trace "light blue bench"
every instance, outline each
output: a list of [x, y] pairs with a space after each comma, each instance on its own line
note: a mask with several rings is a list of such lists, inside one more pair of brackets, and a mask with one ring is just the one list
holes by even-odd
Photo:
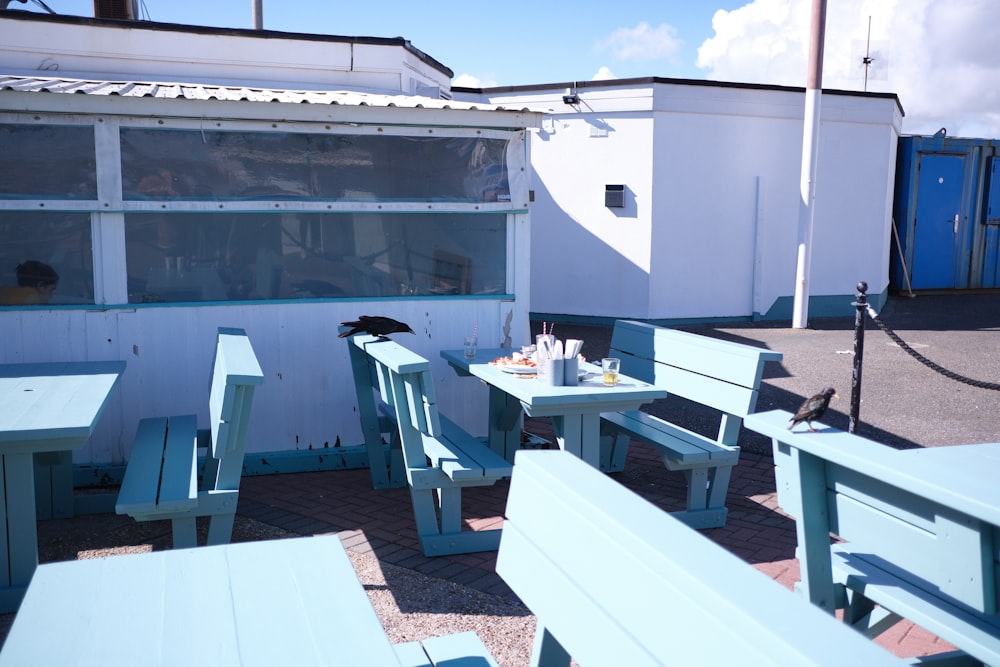
[[684, 471], [688, 486], [685, 510], [676, 513], [676, 517], [695, 528], [724, 527], [727, 518], [726, 497], [732, 469], [739, 461], [738, 441], [743, 417], [754, 411], [766, 361], [781, 361], [782, 353], [634, 321], [617, 320], [614, 327], [609, 356], [621, 358], [621, 373], [665, 389], [670, 393], [703, 405], [721, 413], [721, 421], [717, 437], [712, 439], [640, 410], [602, 413], [602, 470], [621, 471], [624, 467], [629, 441], [634, 440], [655, 447], [669, 471]]
[[352, 350], [362, 351], [368, 362], [354, 364], [359, 404], [372, 404], [374, 391], [394, 422], [390, 450], [400, 453], [412, 499], [417, 531], [424, 554], [428, 556], [495, 550], [499, 544], [500, 530], [462, 531], [461, 492], [463, 487], [491, 485], [511, 475], [512, 465], [484, 444], [438, 413], [429, 361], [389, 339], [357, 334], [348, 339]]
[[[238, 329], [219, 328], [209, 388], [210, 429], [198, 429], [196, 414], [145, 418], [139, 423], [116, 503], [116, 513], [130, 515], [138, 521], [171, 519], [174, 548], [197, 546], [196, 517], [210, 516], [207, 542], [211, 546], [230, 542], [237, 504], [251, 405], [255, 387], [263, 383], [263, 374], [245, 331]], [[198, 447], [208, 447], [200, 488], [198, 484]]]
[[1000, 665], [1000, 618], [997, 614], [1000, 595], [1000, 489], [997, 482], [1000, 445], [978, 445], [899, 451], [862, 437], [827, 427], [815, 433], [787, 430], [791, 412], [771, 411], [747, 417], [746, 427], [772, 438], [780, 507], [795, 518], [801, 576], [798, 588], [812, 603], [831, 613], [843, 608], [845, 622], [870, 636], [877, 636], [904, 617], [954, 645], [962, 652], [936, 657], [933, 665]]
[[707, 538], [577, 458], [562, 451], [521, 451], [517, 452], [496, 570], [537, 618], [532, 663], [533, 667], [568, 667], [571, 657], [581, 665], [682, 665], [803, 666], [816, 665], [902, 665], [901, 661], [836, 621]]

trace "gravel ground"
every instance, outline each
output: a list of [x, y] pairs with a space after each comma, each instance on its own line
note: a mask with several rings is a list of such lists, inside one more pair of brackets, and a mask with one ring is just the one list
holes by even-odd
[[470, 630], [476, 632], [502, 667], [529, 666], [535, 623], [535, 619], [526, 608], [499, 597], [490, 595], [447, 581], [424, 576], [407, 569], [380, 563], [372, 556], [347, 552], [392, 643], [399, 643]]
[[[381, 563], [372, 555], [347, 552], [391, 642], [398, 643], [471, 630], [476, 632], [502, 667], [529, 666], [535, 619], [526, 608], [513, 602], [444, 580], [426, 576], [405, 568]], [[128, 517], [106, 514], [80, 516], [70, 520], [39, 521], [39, 560], [43, 563], [65, 560], [103, 557], [168, 549], [171, 545], [169, 522], [137, 522]], [[301, 537], [297, 534], [237, 515], [232, 542]], [[2, 614], [0, 618], [0, 642], [5, 639], [15, 614]], [[201, 526], [203, 540], [206, 526]]]

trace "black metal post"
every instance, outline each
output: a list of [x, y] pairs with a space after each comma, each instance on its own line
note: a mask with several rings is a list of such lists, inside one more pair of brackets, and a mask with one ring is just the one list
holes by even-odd
[[850, 405], [849, 433], [857, 434], [860, 407], [865, 320], [867, 308], [867, 301], [866, 292], [868, 288], [867, 283], [862, 281], [857, 284], [857, 301], [852, 304], [856, 307], [856, 312], [854, 346], [854, 358]]

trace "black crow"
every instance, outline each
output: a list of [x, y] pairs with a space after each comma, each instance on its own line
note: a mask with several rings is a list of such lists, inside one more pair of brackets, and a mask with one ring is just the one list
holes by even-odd
[[798, 424], [803, 422], [807, 423], [809, 431], [815, 432], [817, 430], [812, 426], [811, 422], [822, 417], [828, 406], [831, 398], [840, 398], [833, 387], [829, 387], [824, 389], [821, 393], [815, 395], [805, 401], [791, 419], [791, 423], [788, 428], [790, 430]]
[[385, 337], [389, 334], [394, 333], [415, 333], [407, 324], [387, 317], [361, 315], [358, 321], [352, 321], [342, 322], [341, 325], [353, 327], [351, 330], [340, 333], [338, 337], [342, 338], [351, 336], [360, 333], [367, 333], [379, 337]]

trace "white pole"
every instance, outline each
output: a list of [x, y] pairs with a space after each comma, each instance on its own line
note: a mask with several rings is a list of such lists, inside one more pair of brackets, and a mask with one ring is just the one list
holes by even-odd
[[800, 181], [800, 197], [796, 277], [792, 327], [805, 328], [808, 323], [808, 309], [810, 269], [819, 137], [822, 79], [823, 51], [825, 31], [826, 0], [813, 0], [811, 23], [810, 48], [805, 103], [803, 142]]
[[256, 30], [262, 30], [263, 26], [262, 13], [262, 4], [263, 0], [252, 0], [252, 14], [253, 28]]

